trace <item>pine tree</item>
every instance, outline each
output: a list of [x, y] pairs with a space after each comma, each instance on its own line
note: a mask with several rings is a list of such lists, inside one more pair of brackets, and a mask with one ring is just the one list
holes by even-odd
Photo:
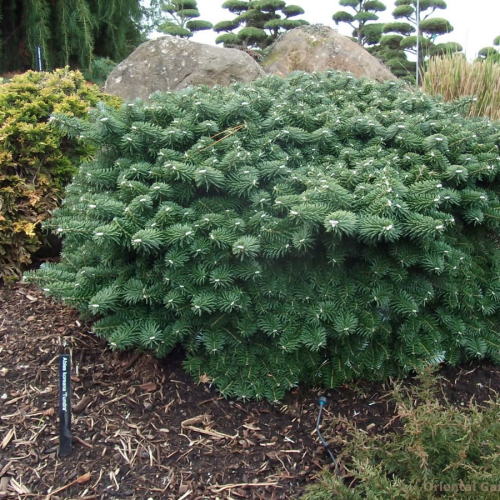
[[168, 14], [168, 19], [158, 26], [158, 31], [175, 36], [186, 38], [191, 37], [195, 32], [214, 28], [211, 22], [199, 20], [200, 14], [198, 9], [196, 0], [171, 0], [166, 2], [161, 2], [161, 9]]
[[[298, 5], [288, 5], [282, 0], [228, 0], [221, 6], [237, 16], [233, 20], [218, 22], [213, 29], [218, 33], [224, 32], [216, 38], [216, 43], [222, 43], [226, 47], [240, 47], [245, 48], [256, 47], [263, 49], [271, 44], [283, 32], [309, 23], [304, 20], [296, 20], [291, 18], [304, 14], [304, 10]], [[240, 27], [237, 33], [232, 32]]]
[[71, 137], [80, 137], [100, 147], [100, 153], [83, 164], [67, 191], [65, 202], [47, 226], [65, 239], [60, 264], [48, 264], [26, 278], [94, 320], [93, 330], [117, 349], [139, 348], [164, 356], [180, 344], [186, 353], [185, 368], [198, 380], [209, 380], [226, 396], [280, 400], [290, 387], [315, 384], [331, 387], [354, 378], [378, 379], [406, 373], [423, 365], [486, 358], [500, 363], [500, 252], [495, 236], [500, 229], [500, 199], [498, 192], [500, 169], [500, 122], [463, 118], [465, 102], [445, 104], [393, 81], [380, 84], [331, 71], [321, 74], [296, 73], [285, 79], [273, 75], [248, 85], [192, 88], [166, 94], [155, 94], [148, 103], [130, 102], [117, 111], [103, 105], [93, 111], [90, 122], [55, 114], [52, 122]]
[[338, 11], [332, 17], [336, 24], [343, 23], [350, 25], [353, 29], [353, 37], [356, 37], [358, 45], [372, 45], [380, 40], [382, 33], [383, 24], [373, 22], [379, 19], [378, 13], [386, 10], [386, 5], [377, 0], [340, 0], [339, 4], [344, 7], [348, 7], [354, 10], [354, 14], [344, 11]]
[[39, 59], [41, 59], [43, 71], [68, 65], [72, 67], [88, 68], [93, 57], [107, 57], [118, 62], [126, 57], [142, 40], [139, 25], [142, 11], [138, 0], [61, 0], [57, 2], [48, 2], [44, 0], [6, 0], [0, 4], [0, 57], [0, 72], [23, 71], [30, 69], [39, 69]]
[[[416, 34], [417, 20], [417, 0], [395, 0], [396, 8], [391, 15], [398, 21], [384, 25], [383, 31], [386, 35], [381, 38], [380, 42], [381, 48], [377, 53], [397, 76], [403, 76], [415, 73], [416, 64], [408, 62], [407, 53], [417, 55], [417, 38]], [[419, 0], [419, 28], [420, 34], [419, 38], [418, 65], [420, 69], [426, 57], [463, 51], [461, 45], [454, 42], [450, 42], [442, 44], [436, 44], [436, 37], [452, 32], [454, 28], [445, 18], [430, 17], [439, 9], [443, 10], [447, 8], [445, 0]]]

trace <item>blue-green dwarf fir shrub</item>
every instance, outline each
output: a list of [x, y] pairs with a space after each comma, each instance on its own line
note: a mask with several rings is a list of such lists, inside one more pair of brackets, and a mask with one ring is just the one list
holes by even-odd
[[248, 85], [193, 89], [154, 95], [148, 103], [130, 102], [117, 111], [103, 105], [94, 111], [92, 124], [62, 114], [52, 117], [70, 137], [81, 136], [100, 147], [100, 154], [82, 165], [49, 227], [65, 239], [61, 264], [48, 264], [30, 277], [51, 295], [95, 317], [94, 331], [119, 349], [140, 348], [165, 356], [178, 344], [186, 350], [185, 368], [196, 378], [211, 380], [224, 395], [279, 400], [286, 390], [299, 384], [319, 384], [330, 387], [355, 377], [377, 379], [409, 371], [422, 365], [486, 357], [500, 362], [498, 321], [500, 316], [499, 251], [495, 236], [500, 224], [500, 200], [498, 194], [500, 124], [481, 119], [463, 119], [459, 104], [447, 105], [425, 95], [408, 91], [398, 82], [377, 83], [334, 72], [319, 74], [294, 74], [286, 79], [272, 76]]

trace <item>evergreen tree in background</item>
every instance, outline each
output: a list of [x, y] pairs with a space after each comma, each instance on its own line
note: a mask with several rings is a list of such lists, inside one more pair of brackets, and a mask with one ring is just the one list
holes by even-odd
[[168, 19], [160, 24], [157, 29], [162, 33], [185, 38], [191, 37], [195, 32], [205, 30], [212, 29], [213, 25], [210, 22], [198, 19], [200, 16], [198, 9], [196, 0], [171, 0], [167, 2], [161, 2], [161, 9], [168, 14]]
[[[416, 34], [417, 18], [417, 0], [395, 0], [396, 8], [391, 15], [398, 21], [384, 25], [383, 31], [386, 35], [381, 38], [380, 43], [381, 47], [377, 53], [397, 76], [406, 76], [409, 72], [414, 75], [416, 64], [409, 62], [407, 58], [407, 53], [417, 55], [417, 38]], [[452, 32], [453, 28], [447, 19], [431, 17], [438, 9], [443, 10], [447, 8], [445, 0], [420, 0], [419, 4], [420, 10], [420, 16], [419, 59], [418, 63], [420, 68], [425, 58], [429, 56], [461, 51], [462, 47], [458, 43], [452, 42], [437, 44], [436, 37]]]
[[[256, 47], [263, 49], [268, 46], [283, 32], [309, 23], [304, 20], [296, 20], [291, 18], [304, 14], [304, 10], [298, 5], [288, 5], [282, 0], [228, 0], [221, 6], [237, 16], [231, 20], [218, 22], [213, 29], [218, 33], [222, 33], [216, 39], [216, 43], [222, 43], [226, 47], [241, 47], [245, 48]], [[232, 32], [241, 27], [237, 34]]]
[[119, 349], [139, 348], [165, 357], [176, 345], [184, 349], [185, 367], [197, 380], [210, 381], [226, 396], [280, 400], [288, 389], [299, 384], [331, 387], [352, 379], [377, 379], [406, 373], [425, 364], [454, 363], [485, 358], [500, 363], [500, 250], [496, 239], [500, 228], [500, 122], [462, 118], [469, 101], [447, 104], [419, 92], [409, 92], [403, 82], [374, 82], [331, 71], [317, 74], [296, 73], [287, 78], [271, 76], [247, 85], [189, 88], [179, 92], [152, 95], [151, 101], [127, 103], [118, 111], [102, 104], [90, 114], [91, 123], [65, 115], [53, 115], [52, 123], [71, 136], [91, 141], [100, 151], [81, 166], [66, 194], [65, 202], [47, 226], [64, 239], [60, 264], [49, 263], [26, 278], [94, 320], [93, 330]]
[[381, 23], [373, 23], [379, 19], [378, 13], [386, 10], [386, 5], [377, 0], [340, 0], [339, 4], [344, 7], [350, 7], [354, 12], [354, 14], [344, 11], [338, 11], [332, 17], [336, 24], [343, 23], [350, 25], [353, 29], [353, 35], [356, 39], [358, 44], [363, 46], [368, 45], [372, 45], [378, 43], [382, 34], [382, 29], [384, 25]]
[[44, 70], [66, 66], [88, 68], [93, 57], [107, 57], [116, 61], [122, 60], [141, 42], [140, 21], [142, 13], [139, 0], [61, 0], [50, 2], [46, 0], [3, 0], [0, 4], [0, 72], [23, 71], [30, 69], [38, 69], [38, 47], [40, 47]]

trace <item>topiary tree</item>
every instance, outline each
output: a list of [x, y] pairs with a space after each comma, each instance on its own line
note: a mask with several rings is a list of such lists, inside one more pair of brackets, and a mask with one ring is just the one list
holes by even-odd
[[19, 279], [26, 265], [30, 263], [32, 254], [46, 242], [46, 236], [42, 234], [41, 224], [60, 203], [63, 189], [77, 171], [76, 165], [94, 150], [79, 143], [73, 139], [63, 138], [59, 131], [50, 126], [48, 121], [52, 112], [66, 112], [75, 117], [85, 117], [89, 107], [97, 104], [100, 99], [115, 103], [120, 100], [102, 94], [96, 86], [89, 86], [79, 72], [61, 69], [51, 73], [30, 72], [13, 77], [9, 82], [0, 85], [0, 195], [0, 279], [7, 281]]
[[[484, 60], [488, 59], [490, 61], [496, 62], [500, 62], [500, 52], [494, 47], [485, 47], [479, 51], [478, 56], [478, 60]], [[494, 39], [493, 44], [495, 46], [500, 46], [500, 35]]]
[[196, 32], [213, 28], [212, 23], [203, 20], [199, 20], [200, 14], [198, 9], [196, 0], [171, 0], [161, 3], [161, 9], [168, 14], [168, 20], [160, 24], [157, 29], [161, 32], [174, 36], [186, 38], [191, 37]]
[[[343, 23], [350, 25], [353, 29], [353, 37], [357, 38], [357, 43], [362, 46], [379, 42], [383, 25], [379, 23], [372, 23], [379, 19], [378, 13], [386, 10], [386, 5], [377, 0], [339, 0], [340, 6], [352, 8], [354, 14], [344, 11], [338, 11], [332, 17], [336, 24]], [[379, 28], [373, 28], [365, 32], [366, 28], [374, 24]]]
[[[369, 51], [373, 50], [373, 46], [379, 44], [383, 31], [384, 23], [372, 23], [364, 26], [362, 32], [362, 45]], [[353, 37], [357, 39], [358, 35], [358, 31], [354, 29], [353, 33]]]
[[[417, 38], [416, 34], [417, 20], [417, 0], [395, 0], [396, 8], [391, 15], [398, 21], [386, 24], [383, 28], [383, 33], [388, 34], [380, 39], [381, 51], [379, 52], [382, 58], [396, 75], [403, 76], [401, 70], [409, 70], [412, 65], [415, 69], [416, 65], [403, 63], [407, 60], [407, 53], [417, 55]], [[418, 63], [420, 68], [426, 57], [437, 55], [448, 54], [461, 51], [462, 47], [459, 43], [451, 42], [440, 44], [436, 44], [437, 37], [453, 31], [453, 27], [447, 19], [431, 17], [438, 9], [443, 10], [447, 8], [445, 0], [419, 0], [419, 28], [420, 34], [419, 38]], [[394, 34], [401, 36], [397, 50], [401, 51], [398, 58], [389, 58], [383, 51], [388, 50], [392, 51], [396, 49], [394, 45]]]
[[119, 349], [140, 348], [165, 357], [177, 344], [185, 348], [185, 367], [197, 380], [210, 381], [226, 396], [281, 399], [286, 390], [297, 385], [316, 384], [331, 387], [353, 378], [379, 379], [408, 372], [422, 365], [487, 358], [500, 362], [500, 252], [496, 238], [500, 225], [500, 198], [498, 194], [500, 171], [500, 122], [461, 117], [462, 103], [447, 105], [393, 81], [380, 84], [331, 71], [323, 74], [296, 73], [285, 79], [273, 75], [248, 85], [193, 88], [154, 96], [149, 103], [130, 102], [117, 111], [104, 106], [92, 112], [92, 124], [59, 113], [52, 119], [71, 137], [91, 140], [101, 151], [83, 165], [67, 191], [65, 202], [47, 226], [65, 239], [60, 264], [48, 264], [26, 278], [94, 320], [94, 331]]
[[390, 69], [393, 74], [401, 78], [406, 78], [410, 75], [415, 75], [416, 69], [416, 64], [413, 62], [408, 60], [407, 55], [401, 47], [401, 43], [404, 38], [402, 35], [396, 34], [387, 34], [380, 37], [379, 44], [370, 49], [370, 52], [385, 63]]
[[[283, 32], [309, 23], [304, 20], [296, 20], [291, 18], [304, 14], [304, 10], [298, 5], [288, 5], [282, 0], [228, 0], [221, 6], [237, 16], [232, 20], [219, 22], [214, 27], [214, 31], [221, 34], [216, 39], [216, 43], [221, 43], [226, 47], [241, 47], [245, 49], [252, 47], [264, 48], [272, 44], [275, 39]], [[241, 27], [237, 34], [232, 32]]]

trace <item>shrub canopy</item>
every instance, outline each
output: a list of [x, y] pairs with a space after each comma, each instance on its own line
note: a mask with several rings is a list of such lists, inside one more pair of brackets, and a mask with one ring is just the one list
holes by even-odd
[[193, 89], [153, 95], [149, 103], [131, 102], [118, 111], [103, 106], [92, 112], [93, 125], [61, 114], [53, 118], [69, 135], [87, 137], [102, 149], [95, 159], [84, 163], [67, 191], [66, 202], [48, 225], [65, 239], [61, 264], [48, 264], [30, 277], [55, 296], [96, 318], [94, 330], [117, 348], [142, 348], [164, 357], [175, 345], [182, 345], [186, 353], [185, 368], [198, 379], [213, 382], [223, 394], [279, 400], [286, 390], [299, 384], [320, 384], [330, 387], [355, 377], [377, 379], [409, 371], [421, 365], [488, 357], [500, 362], [498, 321], [500, 307], [499, 250], [494, 238], [500, 223], [498, 188], [500, 124], [481, 119], [464, 119], [460, 113], [462, 103], [447, 105], [393, 81], [380, 84], [331, 71], [323, 74], [293, 74], [287, 79], [271, 76], [248, 85]]
[[64, 186], [70, 181], [83, 157], [88, 155], [94, 150], [77, 142], [63, 137], [60, 131], [50, 126], [49, 119], [52, 112], [65, 112], [77, 117], [86, 117], [88, 108], [97, 104], [101, 98], [118, 103], [118, 99], [103, 95], [97, 87], [86, 83], [81, 73], [70, 71], [66, 68], [51, 73], [29, 72], [15, 77], [0, 87], [0, 279], [13, 280], [22, 276], [23, 267], [31, 262], [31, 254], [42, 246], [45, 240], [41, 232], [41, 222], [48, 217], [61, 200]]

